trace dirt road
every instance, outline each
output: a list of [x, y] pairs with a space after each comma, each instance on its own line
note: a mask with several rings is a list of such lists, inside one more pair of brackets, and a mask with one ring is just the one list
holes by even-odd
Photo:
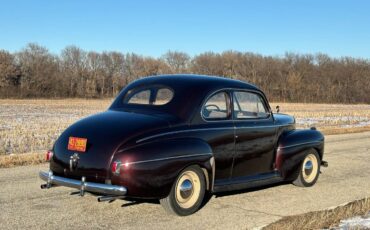
[[219, 196], [213, 196], [203, 209], [191, 216], [185, 217], [178, 217], [167, 215], [158, 203], [144, 203], [120, 207], [128, 201], [116, 201], [112, 203], [98, 203], [95, 197], [89, 195], [82, 198], [74, 195], [68, 195], [73, 189], [63, 188], [57, 188], [46, 191], [39, 188], [41, 181], [38, 177], [38, 171], [42, 169], [47, 170], [47, 165], [19, 167], [8, 169], [0, 169], [0, 229], [114, 229], [244, 229], [262, 226], [275, 221], [284, 216], [319, 210], [338, 205], [350, 201], [370, 196], [370, 132], [365, 133], [327, 136], [327, 140], [325, 160], [329, 161], [329, 168], [324, 168], [316, 185], [311, 188], [299, 188], [289, 184], [266, 188], [261, 190], [230, 194]]

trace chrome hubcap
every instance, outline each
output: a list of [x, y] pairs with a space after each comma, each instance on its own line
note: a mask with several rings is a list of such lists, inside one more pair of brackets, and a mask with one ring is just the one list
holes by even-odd
[[180, 207], [185, 209], [193, 207], [194, 204], [198, 201], [200, 192], [201, 192], [201, 185], [199, 176], [194, 172], [190, 170], [184, 172], [180, 175], [176, 185], [176, 189], [175, 196], [177, 202]]
[[310, 153], [312, 154], [308, 154], [304, 160], [302, 167], [302, 169], [303, 179], [307, 182], [305, 183], [310, 183], [314, 181], [317, 176], [319, 168], [318, 161], [317, 157], [314, 154]]
[[193, 186], [190, 180], [186, 179], [187, 180], [184, 180], [180, 186], [180, 194], [183, 199], [186, 199], [190, 197], [192, 193], [193, 187]]
[[311, 160], [310, 160], [306, 162], [304, 166], [305, 173], [306, 175], [310, 175], [312, 173], [313, 169], [313, 165]]

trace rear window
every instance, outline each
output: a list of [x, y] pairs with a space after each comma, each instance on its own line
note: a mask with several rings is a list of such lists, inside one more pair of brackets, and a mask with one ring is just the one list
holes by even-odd
[[172, 99], [174, 95], [173, 90], [169, 88], [165, 87], [145, 87], [147, 88], [132, 89], [128, 91], [124, 97], [124, 101], [123, 99], [124, 104], [150, 105], [164, 105], [170, 102]]

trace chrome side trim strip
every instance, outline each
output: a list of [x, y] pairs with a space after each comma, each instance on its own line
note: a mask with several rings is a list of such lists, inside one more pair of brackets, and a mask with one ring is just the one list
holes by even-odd
[[294, 124], [286, 124], [284, 125], [276, 125], [260, 126], [248, 126], [236, 127], [239, 129], [245, 129], [260, 128], [267, 128], [280, 127], [284, 127], [289, 126]]
[[212, 128], [198, 129], [194, 129], [182, 130], [174, 131], [163, 133], [158, 134], [150, 136], [137, 140], [136, 143], [138, 143], [151, 139], [162, 136], [170, 135], [175, 134], [188, 132], [192, 132], [208, 130], [221, 130], [234, 129], [234, 127], [223, 127], [219, 128]]
[[297, 144], [291, 145], [286, 146], [278, 147], [278, 150], [288, 148], [299, 146], [309, 144], [321, 143], [324, 141], [314, 141], [310, 142], [306, 142]]
[[186, 155], [170, 157], [154, 159], [150, 160], [146, 160], [133, 162], [129, 162], [126, 164], [130, 165], [144, 163], [160, 161], [170, 160], [175, 159], [185, 158], [198, 156], [202, 156], [207, 155], [212, 156], [212, 153], [203, 153], [201, 154], [196, 154]]
[[213, 130], [224, 130], [243, 129], [264, 128], [283, 127], [289, 126], [293, 124], [286, 124], [284, 125], [278, 125], [260, 126], [253, 126], [231, 127], [227, 127], [211, 128], [207, 128], [191, 129], [174, 131], [157, 134], [140, 139], [135, 142], [138, 143], [151, 139], [158, 137], [175, 134], [181, 133], [192, 132], [202, 131]]

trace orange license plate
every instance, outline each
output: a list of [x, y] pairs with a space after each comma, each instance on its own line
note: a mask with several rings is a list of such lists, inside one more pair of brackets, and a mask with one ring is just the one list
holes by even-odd
[[69, 136], [68, 149], [69, 150], [83, 152], [87, 151], [86, 150], [87, 140], [86, 138], [70, 137]]

